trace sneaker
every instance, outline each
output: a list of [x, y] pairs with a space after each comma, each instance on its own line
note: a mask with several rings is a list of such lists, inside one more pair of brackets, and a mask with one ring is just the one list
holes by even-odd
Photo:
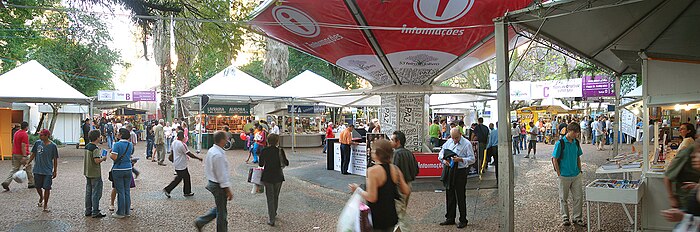
[[527, 155], [522, 158], [529, 158], [529, 155]]
[[196, 220], [194, 223], [194, 225], [196, 228], [198, 232], [201, 232], [204, 225], [199, 225]]
[[106, 217], [106, 214], [99, 213], [91, 216], [93, 217], [91, 218], [101, 218]]
[[171, 196], [169, 192], [165, 189], [163, 189], [163, 191], [164, 195], [168, 198], [171, 198]]
[[9, 184], [7, 183], [2, 183], [2, 188], [3, 188], [5, 192], [10, 191], [9, 186]]
[[575, 225], [583, 227], [585, 227], [588, 225], [582, 220], [578, 220], [574, 222]]
[[120, 215], [115, 213], [111, 215], [112, 218], [121, 219], [126, 217], [124, 215]]
[[571, 224], [569, 220], [564, 220], [562, 223], [563, 226], [570, 226]]
[[183, 195], [186, 197], [194, 196], [194, 193], [188, 193]]
[[35, 185], [28, 185], [28, 189], [34, 189], [35, 187]]

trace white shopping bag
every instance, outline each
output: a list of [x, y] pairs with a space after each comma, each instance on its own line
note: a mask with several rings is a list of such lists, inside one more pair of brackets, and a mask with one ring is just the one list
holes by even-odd
[[337, 223], [337, 232], [360, 232], [360, 205], [364, 204], [364, 200], [360, 194], [361, 189], [359, 187], [352, 195], [341, 212], [340, 216]]
[[22, 183], [26, 182], [28, 177], [27, 178], [27, 173], [24, 169], [20, 169], [20, 170], [14, 173], [12, 177], [17, 183]]
[[263, 185], [262, 180], [261, 182], [262, 173], [264, 169], [265, 168], [260, 167], [258, 168], [253, 168], [253, 170], [251, 176], [250, 183], [256, 184], [259, 185]]

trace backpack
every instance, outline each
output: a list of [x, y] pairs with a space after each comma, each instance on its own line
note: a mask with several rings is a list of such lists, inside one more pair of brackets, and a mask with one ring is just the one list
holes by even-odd
[[105, 128], [106, 134], [107, 135], [112, 135], [114, 131], [114, 128], [112, 124], [107, 124]]
[[[560, 168], [561, 170], [560, 162], [563, 156], [563, 154], [565, 147], [566, 141], [565, 143], [564, 138], [562, 138], [558, 141], [560, 142], [560, 147], [559, 156], [556, 161]], [[574, 141], [576, 145], [579, 149], [581, 148], [578, 139], [574, 139]], [[553, 167], [554, 169], [554, 164]], [[556, 173], [556, 168], [555, 171]]]

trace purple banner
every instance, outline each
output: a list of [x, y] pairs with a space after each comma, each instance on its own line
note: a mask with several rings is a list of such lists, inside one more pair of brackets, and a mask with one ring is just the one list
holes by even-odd
[[596, 97], [615, 96], [614, 87], [614, 79], [607, 76], [584, 76], [582, 79], [582, 92], [584, 98], [592, 97]]
[[133, 97], [133, 101], [156, 101], [156, 92], [154, 91], [133, 91], [132, 95]]

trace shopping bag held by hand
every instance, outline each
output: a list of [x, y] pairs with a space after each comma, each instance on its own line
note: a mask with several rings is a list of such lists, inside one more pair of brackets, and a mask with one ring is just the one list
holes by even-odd
[[28, 177], [27, 178], [27, 173], [23, 168], [18, 171], [14, 173], [12, 177], [14, 181], [15, 181], [18, 183], [22, 183], [26, 182]]
[[361, 232], [360, 208], [365, 202], [360, 193], [361, 189], [357, 188], [345, 205], [341, 213], [337, 223], [336, 230], [338, 232]]

